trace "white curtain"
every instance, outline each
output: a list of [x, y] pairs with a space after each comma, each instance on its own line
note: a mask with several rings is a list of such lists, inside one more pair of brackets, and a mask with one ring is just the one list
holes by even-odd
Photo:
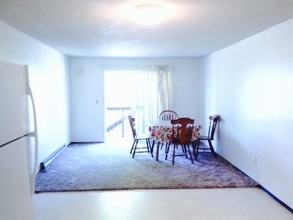
[[144, 132], [147, 128], [147, 123], [150, 121], [157, 120], [159, 113], [163, 110], [171, 108], [171, 98], [172, 93], [171, 88], [171, 80], [170, 67], [166, 65], [156, 65], [152, 66], [145, 66], [142, 70], [141, 74], [137, 78], [138, 82], [136, 90], [138, 95], [136, 101], [137, 105], [135, 111], [136, 117], [139, 121], [141, 126], [137, 128], [140, 132]]

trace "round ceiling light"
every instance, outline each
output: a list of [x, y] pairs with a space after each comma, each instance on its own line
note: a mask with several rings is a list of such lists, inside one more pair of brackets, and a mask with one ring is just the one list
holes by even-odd
[[153, 25], [157, 24], [162, 21], [163, 15], [163, 11], [161, 7], [156, 5], [149, 4], [145, 4], [143, 5], [139, 5], [135, 7], [135, 12], [134, 18], [137, 23], [144, 25]]

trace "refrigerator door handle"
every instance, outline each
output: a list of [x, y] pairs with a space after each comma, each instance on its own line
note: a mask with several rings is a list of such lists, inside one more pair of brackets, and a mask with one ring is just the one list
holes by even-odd
[[35, 189], [35, 178], [37, 173], [38, 155], [38, 132], [37, 121], [35, 103], [34, 98], [32, 92], [29, 81], [28, 68], [26, 65], [26, 86], [27, 90], [26, 92], [31, 101], [32, 108], [33, 124], [33, 131], [28, 132], [27, 135], [30, 138], [34, 138], [34, 151], [33, 153], [31, 152], [34, 156], [33, 160], [32, 169], [30, 173], [30, 181], [32, 193], [34, 193]]

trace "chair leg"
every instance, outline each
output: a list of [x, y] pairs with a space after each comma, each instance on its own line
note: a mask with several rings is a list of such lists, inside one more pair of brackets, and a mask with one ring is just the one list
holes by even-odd
[[195, 159], [197, 160], [199, 152], [200, 142], [200, 140], [197, 140], [196, 149], [196, 155]]
[[147, 139], [147, 144], [148, 152], [151, 153], [152, 158], [153, 157], [153, 153], [152, 148], [150, 141], [150, 139]]
[[197, 159], [197, 155], [196, 151], [197, 147], [197, 140], [194, 142], [192, 142], [192, 147], [194, 159], [195, 161]]
[[168, 156], [171, 143], [166, 143], [165, 148], [165, 160], [167, 160]]
[[187, 144], [187, 146], [190, 157], [192, 164], [194, 164], [192, 155], [189, 144]]
[[217, 158], [217, 155], [213, 147], [211, 140], [208, 140], [210, 148], [212, 153], [214, 154], [215, 158]]
[[173, 150], [172, 161], [172, 165], [174, 165], [175, 161], [175, 150], [177, 146], [178, 145], [174, 145]]
[[150, 152], [149, 141], [148, 139], [144, 140], [146, 141], [147, 150], [148, 154]]
[[133, 151], [132, 158], [134, 158], [136, 152], [138, 141], [139, 140], [135, 140], [134, 143], [134, 147]]
[[186, 153], [186, 149], [185, 145], [181, 145], [182, 148], [182, 152], [185, 153]]
[[135, 140], [134, 139], [130, 152], [131, 155], [132, 153], [132, 152], [134, 148], [135, 144]]
[[183, 145], [184, 150], [183, 153], [184, 153], [186, 158], [188, 158], [187, 151], [187, 146], [189, 145]]

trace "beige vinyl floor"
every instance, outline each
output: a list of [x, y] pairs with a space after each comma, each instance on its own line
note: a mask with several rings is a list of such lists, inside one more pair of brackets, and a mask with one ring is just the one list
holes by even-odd
[[200, 220], [293, 220], [293, 214], [278, 203], [262, 190], [258, 188], [234, 188], [230, 189], [194, 189], [172, 190], [136, 190], [114, 191], [84, 192], [46, 193], [34, 194], [35, 213], [36, 220], [137, 220], [193, 220], [191, 219]]

